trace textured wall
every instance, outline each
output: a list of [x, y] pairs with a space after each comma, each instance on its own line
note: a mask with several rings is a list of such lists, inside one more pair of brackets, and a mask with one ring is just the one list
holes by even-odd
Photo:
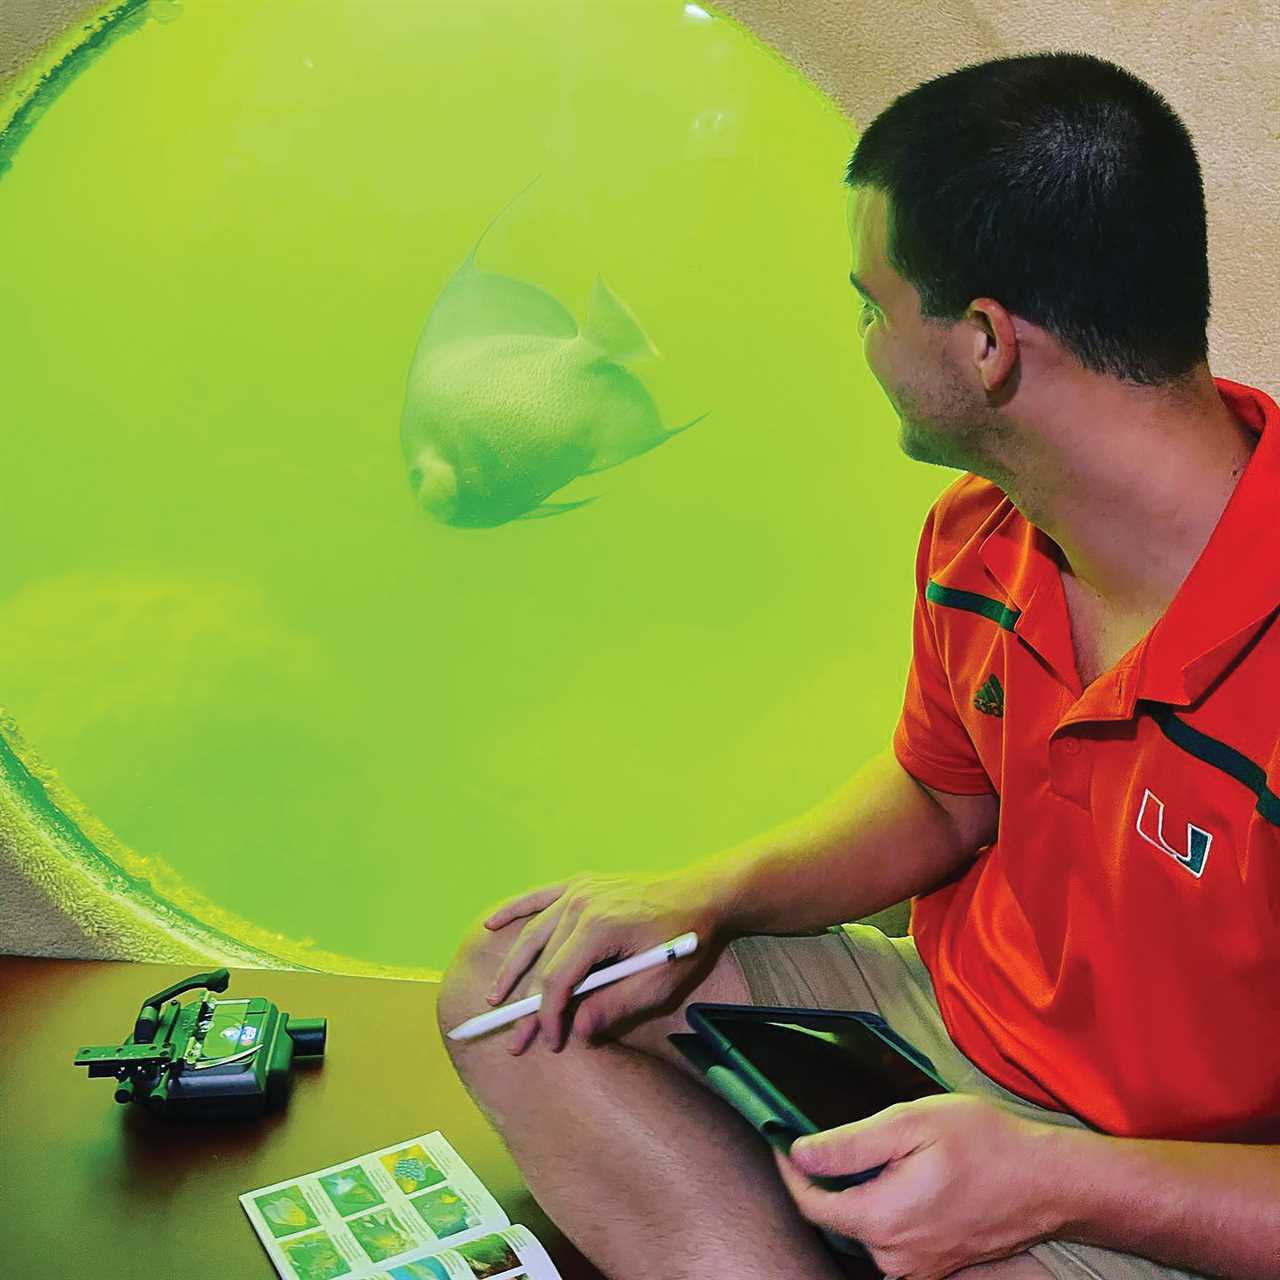
[[0, 98], [23, 65], [53, 39], [86, 14], [99, 8], [100, 0], [20, 0], [0, 0]]
[[[867, 122], [895, 96], [921, 80], [968, 62], [1011, 53], [1058, 48], [1089, 52], [1118, 62], [1161, 90], [1188, 124], [1200, 156], [1206, 191], [1213, 304], [1210, 326], [1210, 365], [1215, 374], [1249, 383], [1280, 397], [1280, 345], [1275, 302], [1280, 254], [1280, 0], [1180, 0], [1174, 3], [1145, 0], [948, 0], [806, 0], [730, 0], [721, 7], [760, 35], [840, 105], [855, 125]], [[0, 949], [38, 954], [92, 954], [94, 947], [28, 883], [8, 880], [0, 862]], [[78, 0], [0, 0], [0, 99], [21, 67], [61, 32], [98, 7]]]

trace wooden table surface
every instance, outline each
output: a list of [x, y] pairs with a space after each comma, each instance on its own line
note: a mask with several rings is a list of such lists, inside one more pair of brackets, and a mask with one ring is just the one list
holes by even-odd
[[435, 1024], [437, 984], [268, 970], [232, 970], [226, 998], [264, 996], [295, 1018], [327, 1017], [328, 1039], [323, 1063], [295, 1065], [292, 1095], [283, 1111], [235, 1121], [168, 1120], [113, 1101], [113, 1079], [92, 1078], [72, 1061], [80, 1046], [124, 1042], [143, 999], [198, 971], [198, 967], [0, 956], [0, 1189], [3, 1217], [0, 1274], [26, 1280], [160, 1276], [194, 1280], [269, 1280], [277, 1274], [238, 1201], [239, 1194], [438, 1129], [495, 1196], [512, 1221], [527, 1226], [543, 1243], [566, 1280], [600, 1280], [599, 1274], [537, 1207], [509, 1154], [453, 1071]]

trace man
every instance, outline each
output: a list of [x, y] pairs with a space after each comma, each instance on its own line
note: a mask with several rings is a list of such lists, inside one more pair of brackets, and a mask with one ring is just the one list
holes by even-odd
[[[1262, 392], [1212, 377], [1205, 361], [1156, 385], [1115, 376], [996, 296], [974, 295], [957, 320], [924, 315], [919, 288], [895, 268], [895, 209], [885, 189], [851, 181], [847, 211], [865, 360], [898, 413], [907, 456], [967, 471], [930, 510], [918, 554], [913, 666], [894, 743], [813, 813], [673, 876], [582, 876], [507, 901], [462, 947], [440, 993], [442, 1029], [493, 1003], [541, 990], [543, 1010], [491, 1038], [448, 1047], [466, 1084], [506, 1140], [542, 1205], [607, 1275], [788, 1280], [840, 1274], [812, 1225], [860, 1239], [890, 1278], [1169, 1280], [1189, 1274], [1280, 1278], [1280, 1047], [1277, 1043], [1280, 855], [1275, 693], [1280, 408]], [[714, 1096], [667, 1041], [691, 1000], [873, 1009], [933, 1060], [954, 1093], [903, 1105], [773, 1154]], [[598, 961], [648, 948], [690, 928], [704, 941], [697, 956], [623, 981], [568, 1006], [568, 992]], [[892, 939], [855, 920], [915, 895], [911, 938]], [[846, 1173], [884, 1163], [877, 1179], [838, 1194], [815, 1188], [806, 1175]], [[1235, 1048], [1256, 1017], [1262, 1039], [1249, 1054]], [[1041, 73], [1034, 56], [1007, 63]]]

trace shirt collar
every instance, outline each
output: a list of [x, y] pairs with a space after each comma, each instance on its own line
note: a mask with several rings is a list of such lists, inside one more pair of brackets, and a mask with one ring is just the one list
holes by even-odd
[[[1183, 705], [1193, 702], [1250, 641], [1259, 624], [1280, 606], [1280, 406], [1262, 390], [1218, 377], [1214, 383], [1231, 412], [1260, 439], [1204, 549], [1167, 609], [1129, 660], [1118, 665], [1111, 681], [1100, 680], [1087, 691], [1093, 718], [1129, 717], [1138, 698]], [[1060, 549], [1043, 531], [1028, 522], [1007, 497], [989, 518], [995, 523], [979, 544], [979, 557], [1021, 613], [1013, 629], [1064, 674], [1073, 668], [1069, 620], [1062, 591]]]

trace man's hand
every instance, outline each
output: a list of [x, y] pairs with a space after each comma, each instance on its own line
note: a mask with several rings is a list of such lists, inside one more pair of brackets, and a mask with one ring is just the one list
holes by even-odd
[[[1057, 1127], [1023, 1118], [979, 1097], [950, 1093], [893, 1105], [869, 1118], [797, 1140], [788, 1157], [773, 1151], [784, 1181], [801, 1214], [811, 1222], [862, 1242], [886, 1276], [911, 1280], [938, 1280], [965, 1266], [1006, 1257], [1053, 1235], [1060, 1225], [1053, 1217], [1053, 1169], [1043, 1159], [1044, 1140]], [[853, 1174], [885, 1163], [879, 1176], [852, 1188], [833, 1192], [814, 1186], [809, 1177]]]
[[[494, 932], [523, 919], [497, 974], [488, 1001], [497, 1006], [527, 973], [528, 995], [542, 994], [542, 1010], [521, 1020], [508, 1035], [508, 1051], [518, 1056], [542, 1029], [556, 1053], [572, 1035], [585, 1040], [607, 1035], [619, 1022], [645, 1014], [690, 992], [708, 975], [716, 960], [726, 911], [717, 884], [695, 868], [681, 873], [648, 876], [579, 874], [564, 882], [517, 896], [496, 909], [483, 923]], [[692, 959], [665, 964], [581, 997], [572, 998], [572, 989], [598, 965], [635, 955], [688, 931], [698, 933], [699, 949]]]

